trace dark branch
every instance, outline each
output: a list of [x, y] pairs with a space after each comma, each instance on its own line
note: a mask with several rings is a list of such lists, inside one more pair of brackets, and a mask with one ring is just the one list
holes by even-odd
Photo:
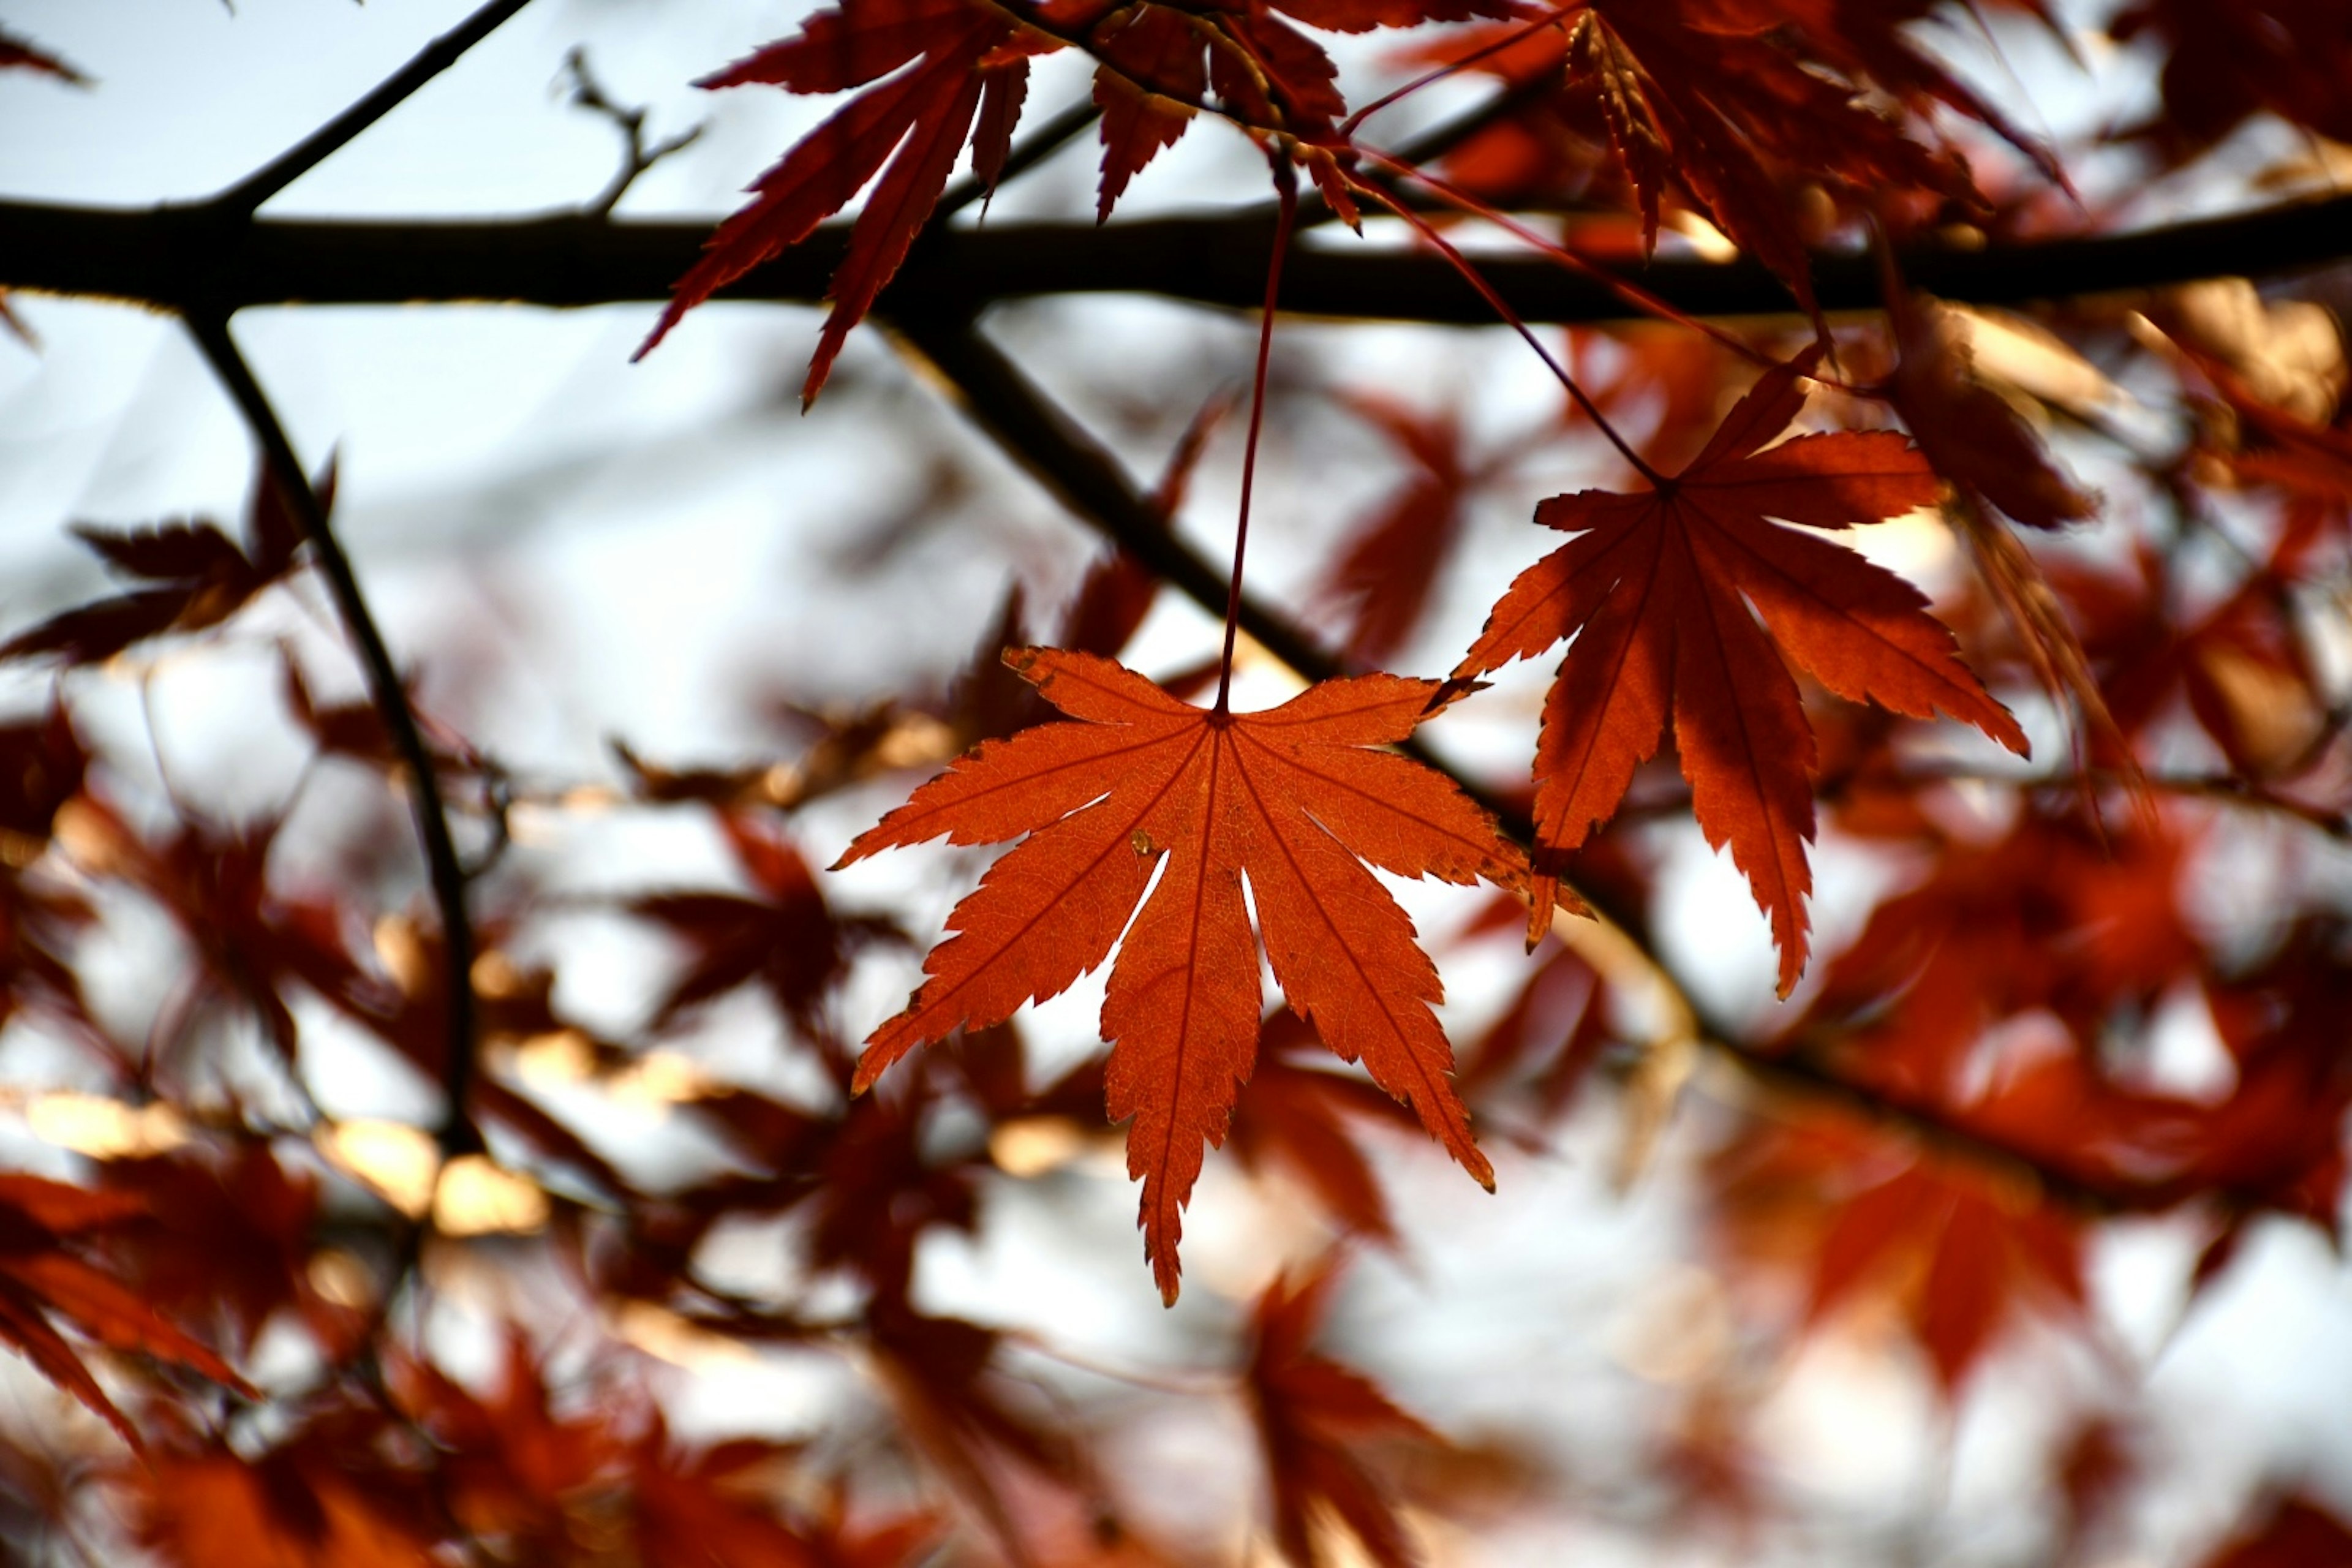
[[[561, 307], [662, 300], [701, 253], [709, 225], [617, 223], [579, 215], [471, 223], [257, 221], [223, 227], [205, 208], [117, 210], [0, 203], [0, 287], [112, 298], [160, 307], [496, 301]], [[1121, 291], [1248, 310], [1259, 303], [1271, 224], [1245, 214], [1111, 224], [1033, 224], [952, 229], [926, 237], [878, 306], [900, 315], [972, 313], [998, 299]], [[2352, 195], [2142, 231], [1958, 251], [1911, 251], [1900, 262], [1914, 286], [1958, 300], [2006, 304], [2136, 289], [2222, 275], [2278, 276], [2352, 257]], [[1378, 247], [1341, 237], [1336, 244], [1301, 243], [1286, 262], [1282, 306], [1305, 314], [1459, 325], [1493, 325], [1493, 312], [1443, 258], [1424, 251]], [[1794, 310], [1784, 286], [1751, 261], [1658, 260], [1622, 275], [1691, 316], [1781, 314]], [[1479, 258], [1496, 291], [1527, 321], [1620, 321], [1630, 310], [1612, 289], [1536, 257]], [[835, 224], [720, 292], [720, 299], [817, 303], [846, 245], [847, 225]], [[1876, 310], [1881, 299], [1874, 267], [1860, 256], [1825, 256], [1815, 262], [1816, 291], [1825, 310]]]
[[482, 1142], [467, 1112], [476, 1055], [473, 987], [474, 937], [467, 908], [466, 883], [439, 790], [437, 771], [412, 710], [402, 681], [345, 554], [331, 531], [326, 514], [260, 384], [217, 316], [190, 316], [188, 328], [262, 449], [268, 473], [292, 505], [367, 676], [372, 699], [409, 774], [412, 809], [444, 930], [448, 1040], [443, 1085], [448, 1100], [437, 1137], [446, 1157], [478, 1151]]
[[264, 203], [356, 138], [525, 6], [530, 0], [490, 0], [457, 26], [433, 41], [396, 72], [355, 103], [278, 158], [214, 198], [206, 206], [215, 212], [248, 216]]

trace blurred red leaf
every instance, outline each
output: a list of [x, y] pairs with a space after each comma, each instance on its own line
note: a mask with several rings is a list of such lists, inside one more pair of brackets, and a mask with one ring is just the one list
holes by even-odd
[[37, 1369], [109, 1422], [135, 1448], [140, 1436], [51, 1321], [53, 1316], [112, 1349], [143, 1353], [184, 1366], [247, 1394], [258, 1396], [217, 1354], [163, 1317], [142, 1295], [80, 1257], [94, 1234], [124, 1225], [146, 1213], [146, 1203], [131, 1194], [93, 1192], [26, 1174], [0, 1173], [0, 1336], [21, 1352]]
[[1382, 1444], [1444, 1452], [1446, 1440], [1391, 1400], [1370, 1377], [1311, 1349], [1341, 1272], [1336, 1260], [1328, 1260], [1302, 1277], [1278, 1279], [1260, 1298], [1254, 1311], [1247, 1386], [1272, 1492], [1274, 1536], [1278, 1548], [1296, 1568], [1323, 1568], [1336, 1560], [1315, 1528], [1317, 1516], [1327, 1510], [1355, 1536], [1368, 1558], [1381, 1568], [1406, 1568], [1420, 1559], [1394, 1507], [1393, 1491], [1367, 1463], [1366, 1449]]
[[[59, 615], [0, 644], [0, 660], [56, 655], [70, 665], [100, 662], [152, 635], [203, 630], [225, 620], [291, 570], [301, 538], [299, 523], [271, 479], [257, 477], [247, 516], [250, 543], [242, 549], [209, 522], [172, 522], [154, 529], [121, 532], [77, 524], [75, 533], [110, 565], [127, 575], [163, 584], [107, 599]], [[322, 510], [332, 506], [336, 472], [331, 462], [316, 482]]]
[[2324, 1564], [2352, 1563], [2352, 1531], [2335, 1511], [2304, 1496], [2290, 1496], [2269, 1503], [2252, 1522], [2206, 1559], [2201, 1568], [2320, 1568]]

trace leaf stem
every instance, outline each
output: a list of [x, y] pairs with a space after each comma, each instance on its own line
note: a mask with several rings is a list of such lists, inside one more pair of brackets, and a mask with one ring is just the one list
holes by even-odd
[[1234, 552], [1225, 611], [1218, 689], [1213, 713], [1226, 715], [1241, 612], [1244, 562], [1254, 488], [1255, 470], [1263, 421], [1271, 351], [1284, 258], [1289, 247], [1297, 205], [1297, 177], [1286, 153], [1276, 148], [1268, 154], [1281, 201], [1268, 265], [1241, 480]]
[[1594, 402], [1467, 258], [1425, 218], [1412, 211], [1389, 191], [1354, 179], [1350, 184], [1370, 199], [1395, 214], [1441, 252], [1457, 272], [1524, 341], [1560, 383], [1573, 404], [1591, 419], [1607, 440], [1639, 475], [1658, 489], [1667, 489], [1669, 481], [1650, 466], [1612, 425]]
[[268, 397], [228, 333], [226, 317], [191, 312], [185, 319], [190, 331], [261, 448], [268, 478], [277, 483], [299, 521], [367, 677], [371, 695], [396, 752], [408, 770], [412, 811], [443, 927], [447, 1041], [443, 1087], [447, 1100], [436, 1135], [446, 1158], [479, 1151], [482, 1142], [466, 1110], [475, 1066], [475, 1013], [471, 978], [475, 942], [466, 901], [466, 876], [456, 851], [436, 767], [397, 671], [351, 565]]

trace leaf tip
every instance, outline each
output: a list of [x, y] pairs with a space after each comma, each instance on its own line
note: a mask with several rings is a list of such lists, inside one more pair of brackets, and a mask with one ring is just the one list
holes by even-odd
[[1435, 714], [1461, 699], [1487, 689], [1492, 683], [1476, 679], [1458, 668], [1455, 673], [1435, 685], [1419, 717], [1424, 720]]

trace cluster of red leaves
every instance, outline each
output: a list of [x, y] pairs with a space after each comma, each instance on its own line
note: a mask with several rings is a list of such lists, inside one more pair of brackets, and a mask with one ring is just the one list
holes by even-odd
[[2326, 0], [2256, 0], [2251, 4], [2217, 7], [2188, 0], [2137, 0], [2116, 12], [2106, 28], [2118, 43], [2151, 39], [2163, 53], [2161, 110], [2126, 133], [2150, 143], [2169, 160], [2183, 162], [2205, 151], [2258, 113], [2269, 112], [2294, 125], [2337, 141], [2352, 140], [2352, 106], [2347, 106], [2342, 85], [2352, 77], [2352, 45], [2340, 9]]
[[1578, 537], [1519, 575], [1454, 673], [1465, 679], [1575, 639], [1548, 700], [1535, 763], [1537, 854], [1530, 946], [1545, 928], [1562, 860], [1618, 808], [1638, 766], [1658, 748], [1670, 721], [1698, 820], [1712, 844], [1726, 845], [1773, 922], [1784, 996], [1804, 968], [1811, 875], [1804, 847], [1812, 836], [1812, 740], [1783, 652], [1839, 695], [1923, 718], [1948, 712], [2023, 753], [2024, 733], [1958, 660], [1956, 645], [1913, 586], [1853, 552], [1770, 520], [1836, 530], [1898, 516], [1935, 499], [1936, 478], [1902, 436], [1890, 433], [1806, 434], [1769, 447], [1801, 410], [1811, 354], [1766, 373], [1685, 470], [1634, 496], [1589, 490], [1543, 502], [1536, 521]]
[[95, 1234], [146, 1214], [148, 1206], [132, 1194], [93, 1192], [27, 1175], [0, 1175], [0, 1333], [46, 1374], [106, 1419], [135, 1446], [138, 1435], [51, 1319], [56, 1316], [112, 1348], [185, 1366], [242, 1391], [252, 1392], [219, 1356], [160, 1314], [146, 1297], [77, 1254]]
[[2046, 1204], [2032, 1185], [1926, 1156], [1841, 1121], [1815, 1119], [1739, 1141], [1717, 1163], [1716, 1220], [1737, 1258], [1802, 1273], [1807, 1322], [1819, 1322], [1866, 1294], [1889, 1295], [1947, 1392], [1958, 1388], [2007, 1325], [2037, 1309], [2074, 1319], [2085, 1309], [2082, 1226], [2073, 1216]]
[[977, 180], [989, 190], [1004, 167], [1026, 98], [1030, 58], [1073, 47], [1092, 56], [1104, 152], [1098, 212], [1106, 219], [1130, 180], [1209, 108], [1295, 149], [1340, 212], [1354, 211], [1343, 164], [1352, 161], [1335, 124], [1346, 111], [1328, 55], [1286, 18], [1342, 32], [1503, 14], [1503, 0], [1262, 0], [1198, 10], [1169, 5], [1115, 5], [1082, 0], [1010, 8], [967, 0], [846, 0], [813, 16], [793, 37], [771, 45], [698, 84], [709, 89], [763, 84], [806, 95], [863, 89], [751, 187], [758, 199], [718, 229], [639, 353], [651, 349], [693, 307], [809, 235], [881, 174], [855, 224], [829, 290], [833, 304], [803, 389], [804, 401], [817, 395], [847, 334], [874, 304], [927, 224], [968, 141]]
[[[1931, 111], [1941, 106], [1985, 125], [2022, 151], [2049, 176], [2062, 179], [2051, 156], [1919, 47], [1909, 27], [1935, 8], [1928, 4], [1770, 5], [1751, 0], [1677, 0], [1673, 4], [1592, 3], [1561, 7], [1544, 29], [1503, 25], [1454, 36], [1423, 52], [1432, 63], [1469, 65], [1514, 85], [1514, 107], [1447, 153], [1446, 168], [1475, 192], [1518, 203], [1629, 198], [1639, 212], [1641, 247], [1654, 247], [1664, 203], [1679, 201], [1780, 276], [1811, 312], [1810, 254], [1840, 208], [1908, 225], [1984, 218], [1991, 209], [1962, 155], [1932, 127]], [[2016, 8], [2042, 15], [2038, 0], [2021, 0]]]

